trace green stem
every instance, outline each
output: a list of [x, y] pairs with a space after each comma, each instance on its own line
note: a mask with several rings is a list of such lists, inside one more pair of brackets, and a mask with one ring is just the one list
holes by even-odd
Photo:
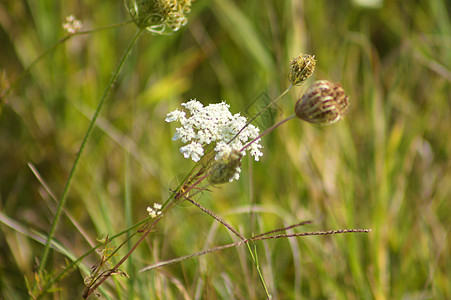
[[267, 299], [271, 299], [271, 298], [262, 273], [260, 267], [258, 260], [256, 249], [257, 248], [254, 248], [255, 252], [255, 256], [250, 246], [250, 243], [248, 242], [247, 241], [246, 245], [253, 261], [259, 276], [261, 283], [264, 288], [267, 298]]
[[143, 31], [144, 30], [139, 30], [132, 39], [121, 60], [118, 66], [110, 80], [101, 98], [93, 117], [87, 130], [84, 138], [81, 144], [70, 172], [64, 189], [62, 197], [57, 209], [56, 213], [51, 226], [50, 232], [48, 236], [47, 241], [44, 247], [44, 251], [40, 261], [39, 269], [38, 270], [38, 274], [42, 273], [44, 269], [47, 262], [50, 248], [50, 244], [53, 237], [55, 233], [58, 222], [66, 202], [69, 189], [71, 184], [79, 161], [88, 139], [93, 129], [102, 107], [111, 88], [124, 64], [126, 59], [131, 52], [132, 48]]
[[276, 98], [271, 101], [268, 105], [259, 112], [251, 119], [246, 123], [246, 124], [228, 143], [229, 144], [236, 138], [237, 138], [242, 131], [248, 126], [259, 116], [273, 105], [278, 101], [285, 95], [290, 91], [293, 86], [293, 84], [290, 84], [287, 89], [283, 92]]
[[243, 151], [253, 143], [272, 131], [276, 128], [280, 126], [286, 122], [296, 117], [296, 114], [292, 114], [292, 115], [283, 120], [276, 124], [272, 126], [266, 130], [256, 138], [250, 142], [248, 143], [240, 149], [240, 152]]
[[[150, 227], [145, 230], [141, 237], [131, 248], [128, 252], [111, 270], [118, 270], [118, 269], [130, 256], [136, 249], [145, 239], [151, 232], [153, 232], [152, 228], [162, 219], [163, 215], [162, 215], [156, 219], [155, 220], [151, 225]], [[97, 280], [93, 286], [88, 286], [85, 290], [82, 297], [85, 299], [89, 297], [102, 283], [108, 279], [111, 274], [110, 274], [103, 276]], [[132, 238], [130, 236], [130, 239], [128, 239], [118, 247], [115, 250], [109, 257], [109, 258], [116, 253], [119, 249], [121, 247]], [[137, 234], [139, 232], [135, 232], [133, 235]]]
[[[37, 298], [38, 299], [55, 283], [60, 281], [64, 277], [81, 262], [81, 261], [100, 247], [104, 245], [103, 243], [100, 243], [96, 246], [95, 246], [81, 256], [76, 260], [69, 265], [55, 277], [46, 283], [42, 288]], [[132, 230], [136, 229], [137, 227], [141, 227], [150, 220], [150, 217], [136, 224], [129, 228], [128, 228], [109, 238], [109, 241], [112, 241], [120, 236], [130, 232]], [[126, 242], [136, 235], [136, 232], [126, 237]], [[138, 230], [137, 232], [139, 232], [139, 228]]]
[[6, 102], [6, 99], [19, 82], [29, 73], [31, 69], [47, 55], [53, 51], [60, 45], [64, 43], [72, 37], [76, 35], [77, 34], [71, 34], [62, 38], [56, 42], [31, 62], [31, 64], [22, 71], [22, 73], [17, 76], [6, 91], [4, 95], [4, 99]]
[[[139, 240], [135, 243], [125, 255], [111, 270], [117, 270], [131, 255], [136, 249], [145, 239], [153, 230], [156, 225], [163, 217], [167, 212], [171, 208], [176, 206], [179, 200], [184, 198], [187, 194], [203, 180], [207, 177], [208, 173], [207, 173], [192, 184], [186, 190], [181, 193], [177, 193], [175, 196], [171, 195], [165, 203], [169, 203], [170, 198], [176, 200], [170, 205], [165, 206], [164, 212], [156, 219], [154, 221], [150, 226], [146, 228]], [[108, 279], [111, 274], [105, 274], [105, 276], [100, 277], [91, 285], [86, 288], [84, 292], [82, 297], [86, 299], [101, 285]], [[117, 247], [113, 253], [110, 257], [112, 257], [125, 243], [125, 242], [118, 247]], [[134, 235], [141, 231], [139, 231], [132, 234]], [[177, 190], [181, 189], [179, 187]]]
[[134, 21], [125, 21], [123, 22], [106, 26], [90, 30], [86, 30], [77, 32], [73, 34], [69, 34], [62, 38], [56, 42], [36, 58], [32, 61], [30, 65], [23, 70], [21, 74], [17, 76], [6, 91], [4, 95], [4, 100], [8, 97], [10, 93], [23, 78], [29, 73], [32, 68], [46, 56], [53, 51], [60, 45], [64, 43], [71, 38], [80, 35], [95, 33], [99, 31], [104, 30], [110, 29], [125, 25]]

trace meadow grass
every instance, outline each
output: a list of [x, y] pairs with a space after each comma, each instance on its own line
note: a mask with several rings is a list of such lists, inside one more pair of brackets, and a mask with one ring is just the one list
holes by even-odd
[[[451, 205], [450, 121], [451, 43], [450, 5], [445, 1], [384, 1], [380, 8], [366, 8], [347, 1], [261, 1], [195, 0], [186, 27], [166, 36], [144, 33], [138, 39], [106, 98], [74, 173], [45, 271], [53, 279], [63, 268], [98, 245], [97, 237], [122, 234], [106, 246], [109, 253], [135, 231], [123, 232], [148, 217], [146, 207], [156, 202], [163, 203], [194, 164], [179, 153], [180, 143], [171, 141], [176, 126], [165, 122], [166, 114], [194, 97], [205, 104], [227, 101], [233, 113], [250, 114], [288, 88], [289, 60], [301, 53], [316, 55], [316, 71], [303, 87], [294, 87], [272, 110], [254, 123], [265, 128], [292, 114], [295, 102], [314, 80], [326, 79], [341, 83], [351, 100], [350, 111], [340, 123], [327, 127], [316, 127], [298, 120], [291, 120], [263, 139], [264, 155], [259, 163], [244, 157], [240, 180], [205, 191], [194, 200], [219, 215], [246, 237], [309, 220], [314, 222], [292, 230], [296, 232], [371, 227], [372, 233], [289, 238], [260, 241], [197, 257], [142, 273], [138, 270], [153, 264], [239, 241], [228, 229], [186, 201], [169, 211], [120, 269], [130, 276], [111, 276], [96, 292], [108, 299], [261, 299], [267, 296], [256, 267], [257, 263], [272, 299], [451, 299], [449, 280], [451, 273], [449, 234]], [[89, 31], [130, 20], [122, 2], [88, 1], [65, 3], [46, 1], [6, 1], [0, 5], [0, 89], [0, 96], [11, 86], [11, 92], [0, 100], [0, 299], [28, 298], [27, 282], [31, 289], [48, 234], [79, 148], [105, 89], [137, 29], [133, 22], [78, 35], [57, 43], [67, 35], [61, 26], [67, 15], [74, 14]], [[43, 298], [80, 299], [85, 287], [83, 282], [102, 253], [93, 250]], [[111, 266], [118, 262], [139, 238], [137, 234], [113, 256]], [[23, 73], [44, 52], [43, 58]]]

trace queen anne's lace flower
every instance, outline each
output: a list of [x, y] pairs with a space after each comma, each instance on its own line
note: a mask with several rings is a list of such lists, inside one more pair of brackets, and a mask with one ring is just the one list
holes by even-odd
[[204, 150], [201, 144], [196, 142], [191, 142], [191, 143], [187, 145], [180, 148], [180, 150], [184, 156], [184, 157], [189, 159], [190, 155], [194, 162], [195, 161], [199, 161], [200, 159], [200, 157], [202, 157], [204, 153]]
[[82, 25], [81, 21], [77, 20], [74, 15], [69, 15], [71, 16], [66, 17], [66, 21], [63, 25], [64, 30], [71, 34], [75, 34], [75, 33], [80, 31], [82, 27]]
[[156, 217], [161, 215], [162, 213], [161, 211], [162, 205], [158, 203], [154, 203], [153, 206], [153, 208], [149, 206], [147, 207], [147, 211], [150, 217], [152, 218], [156, 218]]
[[[190, 158], [195, 162], [199, 161], [204, 154], [205, 146], [211, 144], [216, 153], [215, 160], [219, 161], [228, 157], [233, 150], [241, 151], [242, 147], [259, 136], [259, 129], [250, 124], [241, 132], [237, 138], [233, 139], [237, 134], [246, 124], [247, 119], [239, 114], [232, 115], [229, 109], [230, 106], [224, 102], [215, 104], [211, 104], [205, 107], [201, 103], [196, 100], [192, 100], [182, 104], [186, 111], [175, 110], [167, 115], [166, 122], [173, 122], [178, 121], [182, 126], [177, 128], [173, 140], [180, 140], [187, 145], [181, 147], [180, 150], [185, 158]], [[254, 142], [246, 149], [240, 153], [244, 156], [249, 149], [250, 153], [257, 162], [263, 154], [260, 150], [262, 146], [259, 139]], [[239, 171], [239, 167], [237, 167], [237, 174]], [[237, 175], [233, 178], [239, 177]]]

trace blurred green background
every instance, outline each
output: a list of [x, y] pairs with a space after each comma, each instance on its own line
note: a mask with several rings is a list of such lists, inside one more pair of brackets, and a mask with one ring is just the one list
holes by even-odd
[[[110, 93], [77, 169], [65, 209], [76, 222], [75, 226], [64, 214], [55, 237], [66, 251], [77, 258], [89, 250], [101, 234], [115, 234], [146, 218], [146, 206], [165, 201], [178, 177], [194, 165], [179, 154], [180, 143], [171, 141], [176, 126], [164, 122], [165, 115], [193, 97], [206, 104], [227, 100], [233, 113], [252, 114], [287, 88], [289, 60], [303, 52], [316, 55], [317, 70], [304, 86], [295, 88], [256, 124], [263, 128], [291, 114], [296, 100], [313, 80], [326, 79], [343, 84], [352, 104], [344, 120], [330, 127], [318, 128], [294, 119], [264, 138], [264, 157], [257, 163], [244, 159], [241, 179], [204, 194], [198, 201], [225, 219], [247, 237], [309, 219], [315, 222], [295, 230], [310, 231], [346, 228], [372, 228], [372, 233], [284, 239], [256, 243], [260, 266], [272, 299], [451, 299], [451, 268], [449, 235], [451, 206], [451, 120], [451, 46], [450, 1], [441, 0], [405, 1], [195, 0], [186, 27], [169, 36], [142, 35]], [[73, 37], [39, 60], [5, 98], [7, 87], [41, 54], [66, 34], [61, 25], [70, 13], [82, 21], [84, 29], [94, 29], [129, 20], [122, 1], [1, 1], [0, 5], [0, 158], [0, 299], [28, 298], [26, 281], [33, 283], [37, 260], [44, 251], [38, 235], [48, 233], [56, 205], [32, 171], [33, 166], [59, 199], [91, 116], [129, 41], [137, 30], [133, 23]], [[203, 256], [149, 272], [137, 273], [144, 266], [235, 241], [235, 237], [194, 206], [183, 204], [171, 211], [122, 268], [131, 278], [110, 278], [99, 292], [108, 299], [261, 299], [266, 296], [245, 246]], [[99, 256], [92, 255], [57, 285], [57, 291], [45, 297], [59, 299], [81, 298], [84, 276]], [[69, 258], [55, 250], [46, 271], [51, 275], [61, 271]], [[122, 249], [115, 262], [126, 252]]]

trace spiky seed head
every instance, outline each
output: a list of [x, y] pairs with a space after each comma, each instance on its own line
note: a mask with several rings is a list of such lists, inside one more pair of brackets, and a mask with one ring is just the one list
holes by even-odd
[[348, 107], [348, 96], [346, 96], [343, 88], [339, 83], [335, 83], [325, 80], [321, 80], [319, 81], [315, 81], [313, 84], [297, 102], [295, 106], [295, 112], [297, 117], [312, 124], [321, 125], [330, 125], [340, 120], [346, 112]]
[[164, 34], [171, 31], [176, 31], [187, 24], [187, 20], [186, 16], [190, 11], [192, 0], [125, 0], [124, 3], [130, 15], [137, 26], [157, 34]]
[[306, 54], [300, 54], [298, 57], [294, 58], [290, 61], [290, 65], [289, 80], [293, 85], [301, 85], [309, 77], [313, 74], [315, 68], [316, 62], [314, 56]]
[[217, 184], [221, 184], [230, 182], [235, 176], [238, 171], [237, 170], [241, 165], [242, 154], [237, 150], [232, 150], [229, 155], [225, 157], [220, 160], [213, 163], [212, 170], [208, 178], [209, 182], [213, 185]]

